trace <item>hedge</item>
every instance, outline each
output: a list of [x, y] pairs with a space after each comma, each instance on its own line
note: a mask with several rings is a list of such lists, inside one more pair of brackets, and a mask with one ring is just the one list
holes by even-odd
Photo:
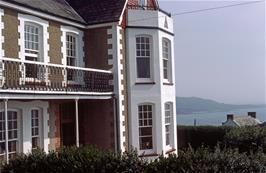
[[214, 148], [217, 144], [217, 142], [222, 142], [224, 139], [225, 134], [231, 129], [227, 127], [206, 126], [177, 126], [178, 146], [180, 149], [185, 148], [189, 148], [187, 147], [192, 146], [192, 148], [197, 148], [202, 146], [203, 145], [210, 146], [208, 147]]
[[191, 148], [179, 152], [179, 156], [173, 155], [167, 158], [161, 157], [149, 164], [146, 170], [147, 173], [151, 173], [155, 172], [162, 173], [262, 173], [266, 172], [266, 156], [264, 153], [248, 154], [244, 153], [240, 153], [236, 150], [228, 149], [222, 150], [218, 147], [213, 151], [205, 147], [201, 147], [196, 150], [194, 150]]
[[240, 128], [235, 128], [227, 132], [224, 138], [224, 143], [225, 147], [236, 148], [238, 148], [240, 152], [255, 152], [260, 148], [262, 148], [264, 153], [266, 153], [266, 127], [242, 127]]
[[3, 172], [20, 173], [20, 172], [31, 173], [67, 173], [75, 172], [82, 173], [138, 173], [225, 173], [249, 173], [251, 172], [255, 173], [266, 172], [266, 154], [259, 151], [255, 153], [239, 153], [238, 150], [232, 149], [221, 149], [217, 146], [214, 150], [205, 147], [201, 147], [195, 150], [191, 148], [179, 151], [178, 157], [175, 155], [171, 155], [167, 158], [161, 156], [156, 160], [149, 162], [138, 157], [136, 152], [132, 151], [121, 154], [115, 154], [109, 151], [104, 151], [93, 147], [85, 148], [80, 148], [73, 147], [69, 148], [64, 148], [57, 153], [53, 152], [46, 154], [42, 151], [38, 150], [32, 152], [32, 154], [19, 156], [8, 164], [3, 164]]
[[144, 166], [148, 163], [140, 159], [139, 160], [137, 153], [133, 151], [126, 152], [122, 154], [118, 153], [118, 154], [105, 150], [101, 150], [94, 147], [85, 147], [81, 148], [73, 147], [66, 147], [61, 149], [58, 153], [50, 152], [47, 154], [41, 150], [35, 150], [30, 154], [26, 155], [24, 154], [18, 155], [14, 160], [10, 160], [9, 164], [3, 164], [3, 173], [19, 173], [23, 172], [28, 173], [72, 173], [76, 172], [103, 173], [138, 172], [143, 172]]

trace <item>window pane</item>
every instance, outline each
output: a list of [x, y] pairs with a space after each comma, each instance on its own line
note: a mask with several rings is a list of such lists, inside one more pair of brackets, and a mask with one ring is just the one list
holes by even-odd
[[148, 37], [137, 37], [136, 40], [136, 47], [137, 71], [137, 77], [140, 78], [149, 78], [151, 77], [150, 72], [150, 58], [151, 54], [150, 45], [150, 38]]
[[152, 149], [152, 105], [140, 105], [139, 107], [138, 105], [139, 119], [139, 138], [140, 148], [141, 150], [148, 149]]
[[172, 109], [172, 103], [165, 103], [165, 135], [166, 145], [170, 145], [170, 129], [172, 121], [171, 121], [172, 119], [172, 115], [173, 117], [172, 112], [173, 112]]
[[140, 150], [151, 149], [153, 148], [152, 139], [152, 137], [142, 137], [140, 140]]
[[140, 129], [140, 136], [151, 136], [152, 134], [152, 127], [144, 127]]
[[162, 51], [163, 61], [163, 71], [164, 79], [168, 79], [169, 81], [170, 75], [170, 70], [169, 68], [171, 67], [170, 62], [170, 56], [169, 58], [170, 52], [170, 41], [166, 39], [163, 39], [162, 45], [163, 53]]
[[32, 149], [37, 149], [35, 148], [39, 147], [39, 138], [35, 137], [36, 138], [32, 138]]
[[34, 149], [38, 147], [41, 147], [39, 146], [40, 144], [40, 135], [39, 137], [40, 133], [40, 121], [39, 110], [32, 110], [31, 112], [32, 122], [31, 120], [32, 124], [31, 123], [32, 127], [32, 149]]
[[5, 151], [5, 142], [1, 142], [0, 145], [0, 154], [3, 154]]
[[150, 59], [148, 58], [137, 58], [137, 77], [140, 78], [150, 78]]
[[76, 59], [77, 59], [76, 55], [77, 57], [76, 52], [76, 36], [72, 34], [70, 34], [68, 33], [66, 37], [66, 43], [67, 47], [66, 51], [67, 55], [67, 65], [72, 66], [76, 66]]
[[25, 52], [27, 53], [38, 54], [39, 50], [39, 42], [40, 38], [39, 40], [40, 34], [40, 27], [36, 25], [28, 23], [26, 24], [25, 25], [25, 29], [24, 33], [25, 37], [24, 40], [25, 38]]
[[16, 152], [17, 148], [17, 141], [11, 141], [9, 142], [8, 143], [8, 151], [11, 152]]

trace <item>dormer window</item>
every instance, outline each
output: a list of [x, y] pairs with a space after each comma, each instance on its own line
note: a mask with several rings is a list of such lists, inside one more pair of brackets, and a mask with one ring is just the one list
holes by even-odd
[[26, 60], [35, 61], [42, 61], [42, 27], [34, 23], [30, 22], [26, 22], [24, 27], [25, 45], [25, 58]]
[[139, 0], [139, 6], [144, 7], [148, 6], [147, 5], [147, 0]]

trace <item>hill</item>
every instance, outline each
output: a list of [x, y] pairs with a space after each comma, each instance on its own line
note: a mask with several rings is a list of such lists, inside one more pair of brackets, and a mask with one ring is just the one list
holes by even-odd
[[217, 112], [221, 111], [223, 112], [238, 109], [253, 108], [265, 106], [266, 105], [236, 105], [221, 103], [218, 102], [213, 100], [200, 98], [194, 97], [177, 97], [176, 99], [177, 109], [177, 113], [180, 114], [187, 114], [199, 112]]

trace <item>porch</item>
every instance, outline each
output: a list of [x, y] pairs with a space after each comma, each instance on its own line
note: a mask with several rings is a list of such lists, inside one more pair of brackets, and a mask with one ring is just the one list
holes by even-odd
[[116, 151], [117, 140], [116, 136], [117, 132], [116, 123], [115, 102], [115, 98], [101, 99], [64, 99], [42, 100], [35, 100], [29, 99], [25, 100], [1, 100], [0, 105], [0, 160], [8, 161], [18, 153], [28, 153], [37, 148], [41, 148], [46, 152], [53, 150], [57, 150], [63, 146], [73, 146], [71, 145], [82, 146], [93, 145], [105, 149]]
[[0, 58], [0, 155], [0, 160], [8, 161], [18, 153], [27, 153], [37, 148], [41, 148], [46, 152], [53, 150], [58, 150], [61, 146], [77, 145], [75, 146], [95, 145], [101, 148], [107, 149], [116, 150], [116, 115], [115, 110], [116, 108], [112, 82], [113, 76], [111, 71], [54, 64], [33, 61], [8, 58]]

